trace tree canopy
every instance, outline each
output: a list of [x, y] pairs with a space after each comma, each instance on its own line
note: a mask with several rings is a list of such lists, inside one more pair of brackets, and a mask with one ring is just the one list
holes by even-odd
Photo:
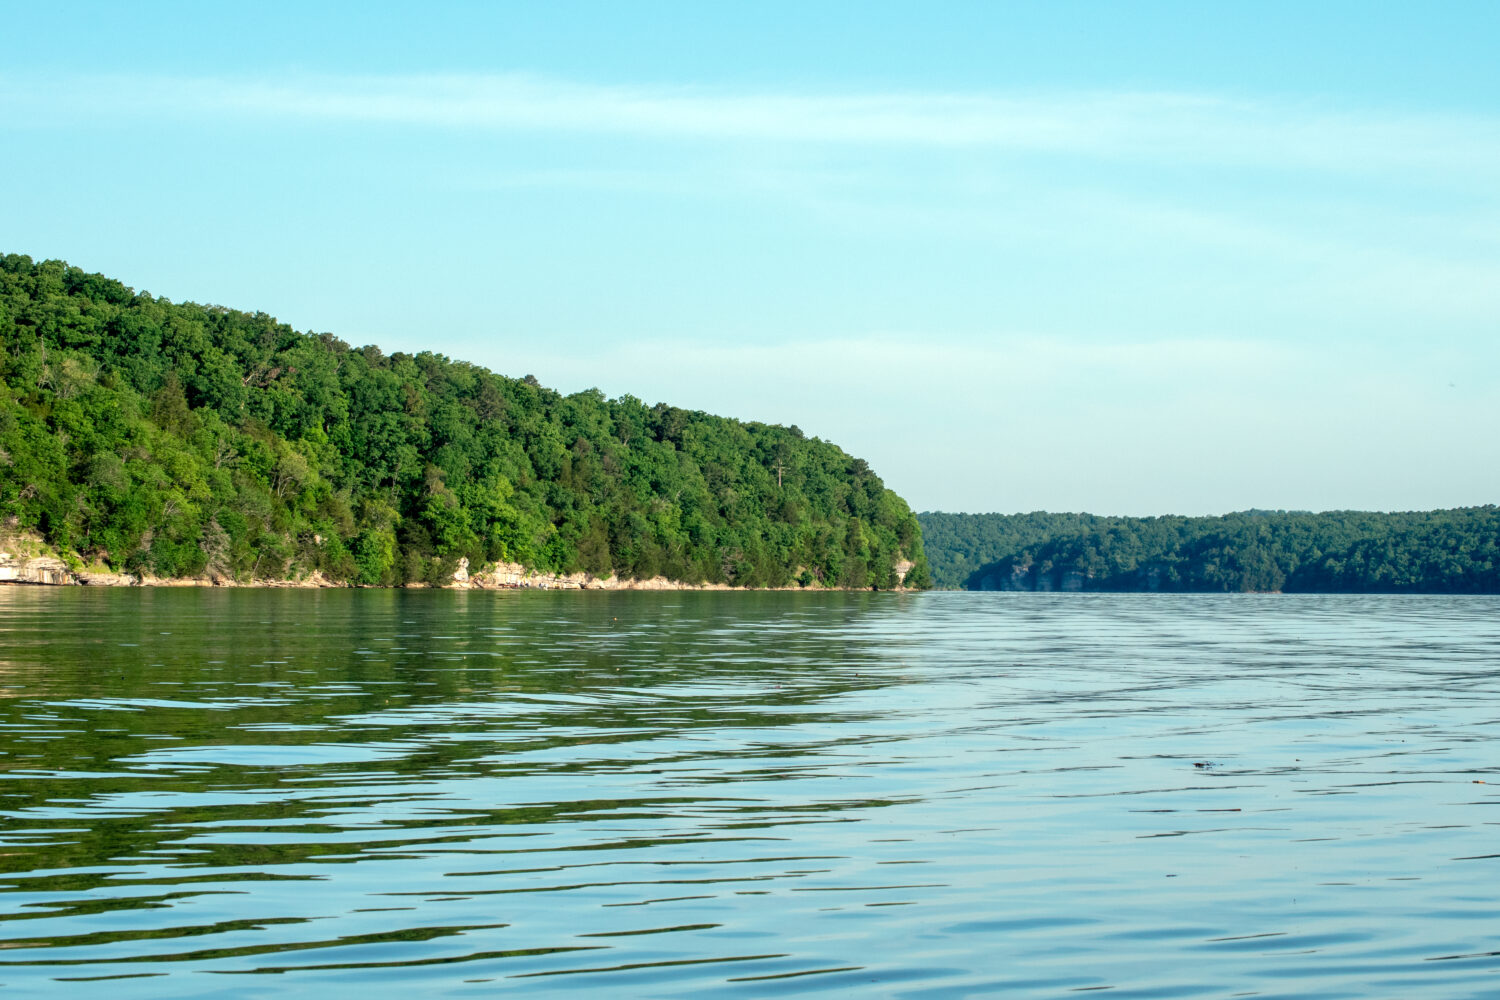
[[1357, 592], [1500, 593], [1500, 507], [1483, 507], [1405, 513], [1247, 511], [1216, 517], [1104, 517], [1085, 514], [956, 514], [925, 512], [919, 516], [936, 586], [972, 589]]
[[513, 561], [538, 570], [758, 586], [894, 587], [903, 561], [912, 563], [907, 586], [928, 582], [918, 523], [908, 508], [862, 461], [796, 428], [740, 421], [592, 390], [569, 395], [430, 352], [385, 354], [375, 346], [353, 347], [330, 334], [301, 333], [267, 315], [156, 298], [63, 263], [11, 255], [0, 258], [0, 507], [12, 527], [36, 532], [68, 558], [169, 577], [211, 574], [239, 580], [284, 578], [320, 571], [333, 580], [380, 585], [446, 581], [463, 557], [475, 565]]

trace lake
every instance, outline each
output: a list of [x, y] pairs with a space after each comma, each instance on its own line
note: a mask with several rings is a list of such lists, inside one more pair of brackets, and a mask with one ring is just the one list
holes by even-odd
[[1050, 996], [1098, 990], [1117, 997], [1493, 997], [1500, 993], [1500, 599], [1384, 596], [268, 591], [0, 587], [0, 982], [8, 995], [144, 997], [564, 995], [589, 990], [644, 997], [852, 994], [895, 997]]

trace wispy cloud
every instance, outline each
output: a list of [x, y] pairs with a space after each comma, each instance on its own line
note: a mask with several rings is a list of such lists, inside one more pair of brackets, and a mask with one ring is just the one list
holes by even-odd
[[981, 92], [747, 93], [686, 87], [601, 85], [522, 75], [429, 75], [242, 78], [81, 77], [40, 82], [0, 78], [0, 97], [13, 115], [21, 104], [91, 112], [191, 115], [373, 124], [468, 130], [578, 132], [669, 139], [954, 148], [977, 147], [1039, 153], [1193, 162], [1207, 161], [1338, 169], [1385, 167], [1431, 168], [1494, 177], [1500, 169], [1500, 123], [1485, 118], [1343, 109], [1309, 102], [1273, 102], [1184, 93], [985, 93]]
[[1481, 501], [1493, 492], [1492, 459], [1500, 450], [1487, 440], [1473, 444], [1479, 462], [1458, 490], [1432, 435], [1459, 433], [1493, 418], [1495, 352], [1437, 355], [1418, 365], [1398, 354], [1370, 351], [1355, 355], [1328, 346], [1275, 344], [1216, 336], [1114, 342], [1009, 334], [964, 344], [935, 332], [752, 345], [637, 340], [594, 352], [507, 348], [507, 360], [546, 374], [566, 391], [593, 385], [753, 419], [794, 422], [868, 460], [917, 506], [977, 510], [1071, 509], [1105, 502], [1104, 513], [1221, 512], [1246, 506], [1423, 508]]
[[[1289, 345], [1213, 336], [1115, 343], [1030, 335], [999, 335], [978, 340], [926, 332], [901, 335], [803, 339], [777, 344], [717, 344], [698, 341], [625, 341], [603, 350], [578, 351], [508, 347], [506, 360], [546, 371], [566, 390], [600, 384], [609, 393], [633, 384], [648, 389], [655, 383], [704, 386], [705, 397], [691, 404], [714, 408], [714, 396], [748, 387], [747, 396], [768, 399], [782, 393], [790, 401], [806, 393], [841, 394], [853, 400], [863, 396], [919, 392], [927, 406], [942, 408], [959, 404], [984, 409], [1008, 395], [1043, 395], [1064, 384], [1082, 393], [1109, 387], [1154, 393], [1231, 380], [1283, 380], [1307, 367], [1313, 354]], [[775, 414], [756, 414], [753, 406], [736, 411], [775, 420]], [[837, 390], [829, 382], [829, 373], [837, 373]]]

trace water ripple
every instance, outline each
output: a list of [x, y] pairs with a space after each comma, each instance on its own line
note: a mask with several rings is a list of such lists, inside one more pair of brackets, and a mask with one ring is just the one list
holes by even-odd
[[14, 994], [108, 990], [112, 1000], [239, 993], [250, 975], [257, 995], [566, 990], [600, 987], [638, 997], [817, 992], [920, 997], [1105, 991], [1116, 996], [1480, 996], [1493, 992], [1500, 956], [1497, 899], [1488, 887], [1500, 801], [1500, 603], [1492, 598], [1146, 595], [592, 594], [345, 591], [309, 593], [102, 591], [0, 588], [0, 982]]

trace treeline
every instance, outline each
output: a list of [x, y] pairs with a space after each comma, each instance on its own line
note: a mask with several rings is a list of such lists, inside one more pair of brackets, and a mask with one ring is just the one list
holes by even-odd
[[381, 585], [447, 581], [463, 557], [475, 566], [508, 560], [541, 570], [755, 586], [892, 587], [909, 561], [908, 586], [928, 583], [917, 519], [862, 461], [793, 427], [747, 423], [632, 398], [606, 399], [597, 389], [564, 397], [530, 378], [513, 379], [432, 353], [386, 355], [374, 346], [354, 348], [330, 334], [302, 334], [264, 314], [162, 300], [60, 262], [0, 257], [0, 512], [9, 528], [35, 531], [69, 559], [168, 577], [215, 575], [241, 580], [286, 578], [320, 571], [334, 580]]
[[990, 590], [1383, 592], [1442, 593], [1500, 593], [1500, 508], [1484, 507], [1406, 513], [1248, 511], [1217, 517], [1104, 517], [1085, 514], [918, 514], [935, 586]]

